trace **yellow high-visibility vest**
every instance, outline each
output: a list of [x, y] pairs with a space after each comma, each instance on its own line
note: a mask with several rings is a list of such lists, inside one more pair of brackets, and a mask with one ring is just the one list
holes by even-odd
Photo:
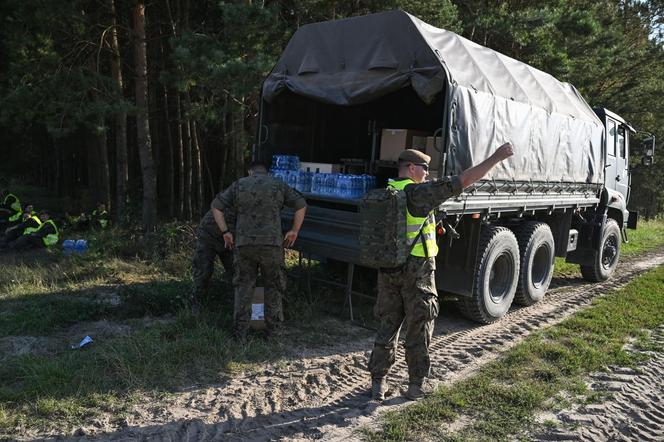
[[44, 244], [48, 247], [54, 245], [58, 242], [59, 238], [59, 235], [57, 227], [53, 220], [50, 219], [45, 222], [41, 224], [39, 230], [49, 224], [52, 225], [55, 230], [55, 233], [53, 233], [46, 235], [43, 239], [42, 237]]
[[36, 216], [34, 215], [30, 217], [30, 218], [36, 221], [37, 225], [37, 227], [28, 227], [24, 230], [23, 235], [28, 235], [39, 230], [42, 224], [40, 219]]
[[15, 201], [11, 204], [10, 208], [16, 212], [20, 212], [21, 211], [21, 207], [20, 200], [14, 195], [10, 193], [5, 196], [5, 197], [2, 204], [6, 205], [9, 199], [13, 197]]
[[[438, 253], [438, 247], [436, 239], [436, 233], [434, 213], [432, 210], [427, 217], [419, 217], [413, 216], [406, 208], [407, 224], [407, 229], [406, 238], [409, 246], [412, 246], [411, 255], [421, 257], [435, 257]], [[389, 182], [388, 185], [399, 190], [403, 190], [407, 185], [415, 183], [412, 179], [408, 178]], [[416, 244], [413, 244], [421, 230], [421, 234]]]

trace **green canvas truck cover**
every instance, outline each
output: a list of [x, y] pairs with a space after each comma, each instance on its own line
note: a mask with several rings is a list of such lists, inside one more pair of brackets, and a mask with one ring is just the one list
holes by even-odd
[[575, 88], [544, 72], [445, 30], [435, 28], [401, 10], [305, 25], [294, 34], [277, 63], [263, 84], [262, 97], [269, 105], [284, 90], [325, 103], [348, 106], [366, 103], [402, 88], [411, 87], [425, 103], [431, 104], [440, 93], [445, 95], [446, 128], [447, 174], [457, 173], [486, 159], [497, 146], [508, 140], [515, 145], [515, 156], [495, 167], [487, 179], [522, 182], [556, 182], [594, 184], [603, 183], [604, 161], [602, 149], [603, 126], [601, 122]]

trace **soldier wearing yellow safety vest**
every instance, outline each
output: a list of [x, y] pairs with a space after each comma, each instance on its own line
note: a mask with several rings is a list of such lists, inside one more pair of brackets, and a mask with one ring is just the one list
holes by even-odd
[[389, 388], [385, 379], [395, 361], [399, 331], [405, 326], [405, 354], [409, 375], [409, 385], [405, 396], [413, 401], [423, 397], [422, 383], [425, 377], [429, 375], [430, 361], [428, 349], [439, 308], [434, 275], [436, 257], [438, 250], [434, 210], [448, 198], [460, 194], [462, 190], [483, 177], [499, 162], [514, 154], [511, 143], [504, 143], [488, 159], [458, 175], [427, 181], [430, 157], [419, 151], [410, 149], [403, 151], [399, 157], [399, 177], [387, 185], [405, 191], [407, 200], [407, 231], [405, 240], [412, 247], [410, 255], [405, 264], [394, 269], [380, 269], [378, 276], [378, 296], [374, 311], [380, 323], [368, 367], [372, 377], [371, 397], [376, 400], [383, 400]]
[[3, 192], [4, 195], [0, 203], [0, 226], [6, 228], [21, 222], [21, 218], [23, 212], [20, 201], [17, 196], [11, 193], [7, 193]]
[[22, 222], [15, 226], [5, 229], [4, 236], [0, 241], [0, 247], [6, 247], [11, 242], [17, 239], [22, 235], [30, 234], [37, 230], [42, 224], [40, 219], [32, 213], [31, 205], [30, 208], [23, 213]]
[[28, 233], [25, 233], [20, 237], [8, 245], [13, 250], [27, 249], [34, 248], [47, 248], [57, 244], [59, 237], [59, 232], [55, 223], [47, 213], [42, 213], [40, 217], [41, 221], [41, 225], [36, 228], [30, 228]]
[[90, 219], [92, 222], [92, 228], [106, 229], [108, 225], [109, 221], [109, 215], [106, 209], [105, 204], [100, 203], [96, 209], [92, 213]]

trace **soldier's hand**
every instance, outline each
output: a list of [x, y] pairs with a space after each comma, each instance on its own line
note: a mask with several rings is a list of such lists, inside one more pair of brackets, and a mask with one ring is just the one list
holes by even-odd
[[231, 232], [228, 232], [223, 235], [224, 242], [225, 244], [225, 248], [230, 250], [234, 248], [234, 240], [233, 236]]
[[510, 142], [506, 142], [497, 149], [494, 153], [496, 160], [501, 161], [510, 157], [514, 154], [514, 149], [511, 143]]
[[284, 247], [288, 248], [292, 247], [292, 246], [296, 240], [299, 233], [293, 230], [290, 230], [285, 234], [283, 242], [284, 243]]

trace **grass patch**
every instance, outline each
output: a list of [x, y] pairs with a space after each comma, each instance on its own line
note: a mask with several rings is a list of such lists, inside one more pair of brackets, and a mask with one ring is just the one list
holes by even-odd
[[[91, 321], [108, 321], [123, 331], [93, 338], [95, 342], [81, 350], [69, 350], [66, 345], [45, 355], [25, 355], [5, 358], [0, 365], [0, 439], [13, 438], [20, 427], [47, 432], [66, 432], [101, 415], [120, 419], [137, 400], [162, 397], [192, 385], [218, 384], [242, 372], [257, 370], [269, 361], [278, 364], [297, 346], [325, 346], [357, 338], [357, 330], [336, 326], [326, 310], [332, 306], [338, 311], [343, 302], [342, 290], [314, 284], [311, 295], [306, 293], [304, 281], [290, 278], [284, 302], [287, 334], [279, 339], [267, 341], [256, 337], [242, 344], [231, 337], [233, 294], [220, 265], [216, 266], [202, 314], [194, 317], [185, 306], [191, 289], [191, 257], [193, 244], [188, 244], [189, 227], [167, 226], [137, 249], [131, 241], [141, 242], [131, 231], [114, 230], [92, 233], [89, 252], [84, 255], [65, 256], [60, 252], [18, 255], [10, 254], [0, 255], [0, 337], [25, 336], [66, 338], [75, 342], [84, 336], [69, 336], [72, 330], [84, 330]], [[315, 262], [311, 270], [314, 276], [326, 276], [324, 267]], [[295, 275], [297, 260], [288, 255], [287, 271]], [[320, 325], [325, 317], [330, 321], [322, 332]]]
[[[664, 322], [664, 265], [636, 279], [623, 288], [593, 302], [592, 306], [581, 311], [557, 325], [531, 335], [496, 361], [486, 366], [475, 376], [446, 388], [440, 388], [426, 399], [399, 412], [388, 413], [381, 431], [363, 431], [365, 439], [372, 441], [441, 440], [457, 441], [507, 440], [527, 438], [527, 431], [533, 428], [534, 411], [557, 407], [563, 393], [575, 397], [582, 395], [586, 400], [599, 399], [586, 394], [584, 377], [609, 365], [634, 366], [640, 357], [624, 350], [624, 345], [636, 336], [635, 345], [648, 348], [650, 344], [644, 331], [655, 328]], [[459, 416], [467, 416], [471, 418], [465, 427], [449, 433], [447, 428]]]
[[130, 405], [132, 395], [141, 392], [149, 392], [152, 396], [197, 383], [219, 383], [238, 371], [250, 369], [255, 365], [283, 355], [284, 346], [259, 339], [251, 339], [245, 343], [239, 343], [229, 335], [226, 318], [212, 314], [199, 318], [182, 311], [172, 322], [157, 322], [146, 329], [126, 337], [96, 342], [89, 348], [63, 353], [55, 357], [39, 356], [24, 356], [11, 359], [0, 367], [0, 403], [4, 404], [0, 412], [0, 436], [5, 431], [9, 432], [18, 422], [37, 420], [43, 428], [50, 420], [69, 427], [86, 416], [92, 416], [108, 411], [102, 404], [114, 404], [111, 411], [115, 414]]

